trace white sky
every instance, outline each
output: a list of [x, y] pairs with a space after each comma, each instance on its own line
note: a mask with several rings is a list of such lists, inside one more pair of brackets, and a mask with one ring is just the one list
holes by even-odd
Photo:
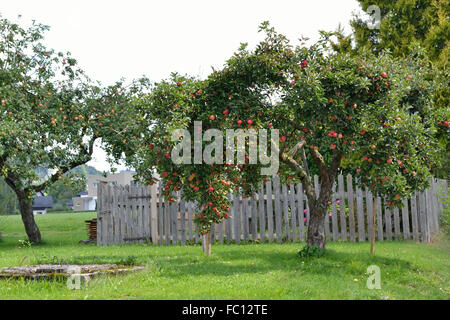
[[[359, 6], [356, 0], [290, 0], [267, 1], [263, 0], [189, 0], [144, 1], [132, 0], [123, 1], [83, 0], [74, 1], [40, 0], [0, 0], [0, 13], [3, 17], [14, 20], [21, 13], [23, 24], [33, 20], [50, 26], [51, 30], [46, 35], [46, 44], [58, 51], [70, 51], [90, 77], [106, 85], [111, 84], [123, 76], [128, 80], [144, 75], [155, 81], [168, 77], [172, 71], [194, 75], [204, 78], [211, 72], [211, 65], [220, 68], [225, 60], [235, 52], [241, 42], [248, 42], [251, 47], [261, 39], [261, 35], [257, 32], [260, 23], [267, 20], [281, 33], [287, 36], [291, 41], [295, 41], [302, 35], [308, 37], [313, 41], [319, 38], [319, 30], [334, 31], [340, 23], [346, 32], [350, 32], [349, 21], [353, 12], [359, 12]], [[97, 147], [94, 154], [95, 159], [89, 163], [100, 170], [109, 170], [109, 166], [105, 161], [105, 154]]]

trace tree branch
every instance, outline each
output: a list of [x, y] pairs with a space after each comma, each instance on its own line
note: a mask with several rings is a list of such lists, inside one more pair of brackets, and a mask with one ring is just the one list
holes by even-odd
[[322, 156], [318, 150], [311, 148], [310, 151], [312, 157], [319, 171], [320, 176], [321, 180], [322, 183], [326, 183], [329, 182], [329, 176], [328, 171], [326, 167], [325, 162]]
[[307, 194], [310, 199], [315, 199], [315, 193], [314, 188], [311, 182], [310, 176], [307, 173], [298, 162], [293, 159], [290, 155], [286, 153], [282, 153], [281, 155], [281, 159], [283, 163], [287, 164], [292, 170], [298, 173]]
[[288, 154], [290, 157], [294, 157], [298, 150], [302, 148], [303, 148], [306, 143], [306, 141], [302, 140], [294, 146], [288, 153]]
[[[70, 164], [60, 168], [60, 170], [54, 174], [46, 181], [38, 185], [36, 185], [29, 188], [35, 192], [39, 192], [46, 189], [48, 186], [56, 182], [62, 174], [64, 174], [69, 171], [78, 166], [84, 164], [88, 161], [84, 160], [80, 160], [70, 163]], [[91, 158], [95, 141], [97, 138], [95, 135], [91, 140], [87, 151], [85, 148], [82, 148], [84, 154], [82, 155], [90, 157], [88, 158], [90, 159]]]

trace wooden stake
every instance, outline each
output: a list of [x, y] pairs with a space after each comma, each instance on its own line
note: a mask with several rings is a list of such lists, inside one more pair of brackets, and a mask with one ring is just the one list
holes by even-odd
[[210, 232], [205, 234], [202, 237], [202, 246], [203, 252], [205, 255], [206, 256], [210, 256], [211, 252], [211, 234]]
[[372, 221], [371, 238], [371, 252], [372, 256], [374, 253], [375, 235], [375, 231], [376, 213], [377, 212], [376, 205], [377, 201], [375, 195], [373, 198], [373, 204]]

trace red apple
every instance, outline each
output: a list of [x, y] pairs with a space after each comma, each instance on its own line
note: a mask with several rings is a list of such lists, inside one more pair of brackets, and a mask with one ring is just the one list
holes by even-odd
[[387, 76], [386, 72], [382, 72], [381, 75], [381, 77], [386, 78]]
[[214, 114], [213, 116], [212, 114], [209, 118], [210, 120], [214, 120], [215, 118]]

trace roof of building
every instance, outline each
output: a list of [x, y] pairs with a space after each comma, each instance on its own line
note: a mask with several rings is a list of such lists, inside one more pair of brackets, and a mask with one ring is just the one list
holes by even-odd
[[50, 196], [36, 196], [33, 201], [33, 206], [32, 204], [33, 209], [40, 208], [52, 208], [53, 206], [53, 198]]

